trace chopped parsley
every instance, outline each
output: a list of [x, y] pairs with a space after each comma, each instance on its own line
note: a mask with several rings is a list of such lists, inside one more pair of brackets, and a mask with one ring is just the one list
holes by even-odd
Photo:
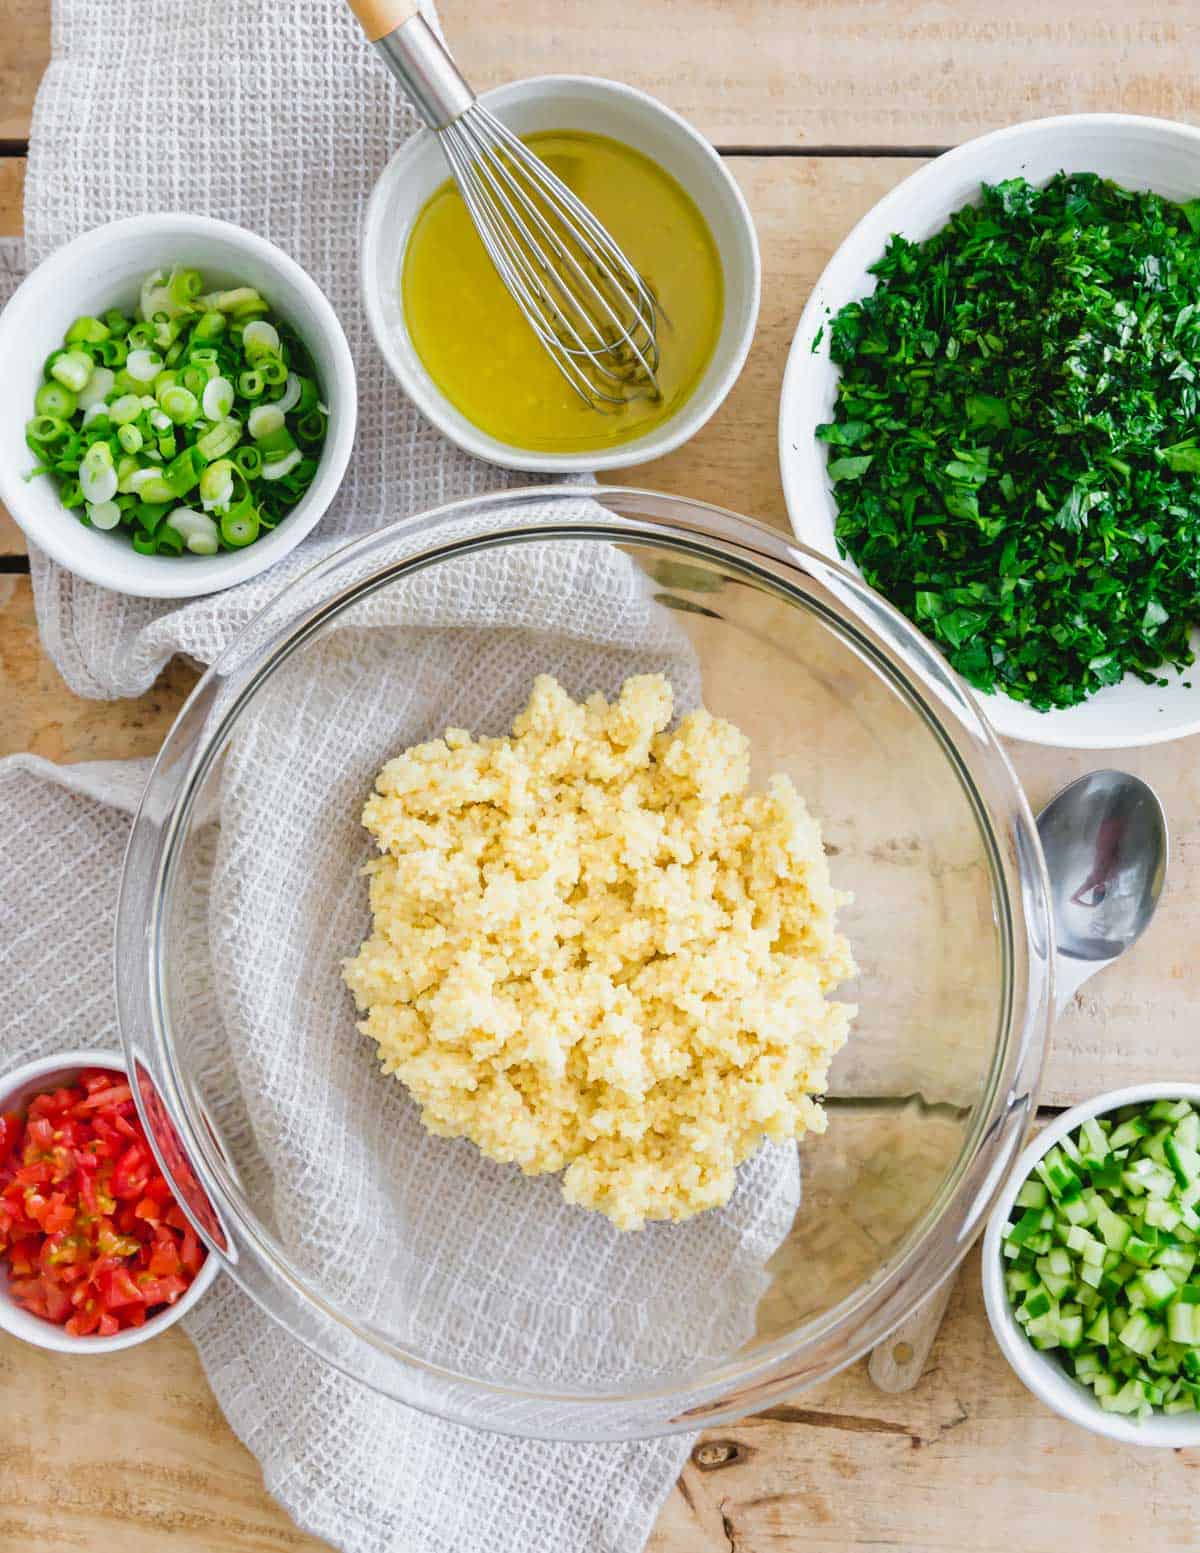
[[943, 230], [921, 244], [894, 235], [877, 266], [875, 294], [844, 307], [831, 322], [829, 353], [841, 370], [834, 421], [816, 428], [826, 444], [838, 511], [837, 540], [867, 579], [937, 643], [968, 682], [1045, 710], [1070, 706], [1130, 673], [1157, 684], [1164, 666], [1192, 664], [1189, 631], [1200, 619], [1200, 199], [1180, 205], [1148, 192], [1130, 192], [1093, 174], [1058, 175], [1043, 189], [1018, 178], [983, 188], [981, 203], [957, 212]]

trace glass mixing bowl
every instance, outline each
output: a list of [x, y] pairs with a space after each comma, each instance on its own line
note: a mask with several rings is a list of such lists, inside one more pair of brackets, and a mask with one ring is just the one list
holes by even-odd
[[[306, 573], [246, 627], [200, 682], [162, 748], [133, 828], [120, 901], [116, 954], [120, 1026], [141, 1109], [176, 1193], [234, 1280], [306, 1346], [383, 1393], [458, 1422], [533, 1437], [607, 1440], [668, 1433], [739, 1415], [829, 1376], [883, 1338], [952, 1269], [984, 1222], [1031, 1118], [1049, 1022], [1051, 930], [1037, 831], [1013, 772], [974, 701], [916, 631], [856, 578], [773, 530], [704, 504], [635, 490], [544, 487], [455, 504], [342, 547]], [[836, 886], [854, 893], [841, 918], [861, 971], [847, 993], [861, 1011], [829, 1079], [826, 1135], [789, 1145], [769, 1148], [744, 1165], [729, 1208], [626, 1235], [561, 1199], [556, 1182], [484, 1160], [469, 1143], [426, 1135], [403, 1088], [381, 1074], [339, 976], [367, 926], [361, 805], [384, 758], [451, 725], [503, 734], [539, 670], [559, 673], [572, 694], [616, 690], [627, 673], [656, 667], [750, 736], [755, 779], [786, 771], [822, 822]]]

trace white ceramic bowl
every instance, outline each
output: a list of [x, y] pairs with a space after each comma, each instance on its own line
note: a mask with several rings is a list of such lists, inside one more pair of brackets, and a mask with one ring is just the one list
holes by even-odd
[[[818, 328], [847, 303], [873, 291], [876, 280], [868, 273], [894, 232], [919, 241], [943, 227], [953, 212], [978, 199], [980, 185], [1019, 175], [1041, 184], [1058, 172], [1093, 171], [1135, 189], [1150, 189], [1180, 201], [1200, 194], [1200, 130], [1170, 121], [1109, 114], [1060, 117], [1020, 124], [974, 140], [933, 161], [900, 184], [865, 216], [839, 247], [812, 292], [793, 339], [781, 396], [779, 438], [782, 479], [791, 523], [799, 539], [828, 555], [837, 556], [834, 528], [836, 512], [824, 449], [813, 436], [815, 425], [832, 418], [838, 372], [829, 359], [827, 338], [814, 354], [812, 344]], [[1000, 694], [978, 697], [996, 730], [1005, 736], [1062, 747], [1117, 748], [1157, 743], [1200, 731], [1200, 695], [1186, 684], [1195, 674], [1164, 671], [1167, 687], [1146, 686], [1132, 675], [1072, 708], [1041, 713]]]
[[[179, 213], [127, 218], [92, 230], [61, 248], [25, 279], [0, 315], [0, 499], [31, 541], [69, 570], [101, 586], [135, 595], [160, 598], [190, 597], [215, 592], [259, 574], [293, 549], [320, 521], [343, 479], [353, 445], [357, 408], [355, 372], [347, 341], [333, 308], [316, 283], [288, 255], [258, 235], [226, 222]], [[86, 528], [60, 503], [52, 477], [24, 478], [36, 462], [23, 438], [46, 357], [59, 346], [70, 323], [80, 314], [99, 314], [116, 305], [132, 312], [144, 276], [155, 269], [181, 264], [196, 268], [215, 286], [238, 282], [256, 286], [280, 315], [293, 325], [312, 355], [324, 398], [330, 409], [328, 437], [313, 485], [283, 522], [248, 547], [211, 556], [141, 556], [121, 533]]]
[[1200, 1084], [1154, 1082], [1109, 1092], [1069, 1109], [1041, 1131], [1021, 1155], [989, 1219], [983, 1243], [982, 1276], [985, 1303], [992, 1330], [1006, 1358], [1027, 1388], [1059, 1415], [1091, 1431], [1133, 1445], [1169, 1448], [1200, 1446], [1200, 1413], [1156, 1414], [1140, 1422], [1102, 1410], [1092, 1392], [1069, 1376], [1053, 1354], [1038, 1352], [1028, 1340], [1013, 1313], [1003, 1283], [1004, 1264], [1001, 1241], [1018, 1191], [1037, 1163], [1056, 1142], [1090, 1118], [1103, 1115], [1127, 1105], [1147, 1103], [1161, 1098], [1200, 1101]]
[[[174, 1304], [147, 1318], [144, 1326], [127, 1329], [107, 1338], [96, 1335], [77, 1337], [67, 1334], [63, 1328], [30, 1313], [17, 1304], [9, 1291], [6, 1267], [0, 1265], [0, 1328], [38, 1347], [62, 1353], [95, 1355], [115, 1352], [146, 1342], [179, 1320], [202, 1299], [219, 1272], [219, 1259], [209, 1250], [204, 1263], [187, 1290]], [[61, 1053], [28, 1063], [6, 1076], [0, 1085], [0, 1113], [21, 1109], [38, 1094], [73, 1081], [81, 1071], [90, 1068], [110, 1069], [123, 1076], [127, 1071], [123, 1057], [117, 1052], [104, 1050]]]
[[591, 77], [549, 76], [512, 83], [485, 94], [480, 100], [518, 135], [565, 129], [604, 134], [644, 153], [671, 174], [697, 205], [714, 238], [724, 271], [725, 308], [722, 326], [710, 363], [695, 391], [676, 414], [644, 435], [609, 449], [572, 454], [525, 451], [483, 432], [456, 409], [427, 372], [408, 334], [399, 289], [402, 258], [413, 224], [427, 200], [450, 176], [443, 152], [431, 132], [418, 133], [392, 158], [379, 180], [368, 205], [362, 248], [362, 289], [369, 325], [389, 366], [411, 400], [449, 438], [470, 453], [503, 467], [560, 474], [632, 466], [666, 454], [692, 437], [717, 410], [738, 377], [753, 338], [760, 300], [760, 260], [754, 224], [738, 186], [708, 142], [679, 116], [649, 96], [619, 83]]

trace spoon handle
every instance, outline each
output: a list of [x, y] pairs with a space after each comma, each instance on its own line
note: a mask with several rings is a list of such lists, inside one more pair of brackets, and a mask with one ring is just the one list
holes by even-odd
[[1084, 960], [1057, 952], [1054, 958], [1055, 1018], [1060, 1017], [1073, 1000], [1079, 988], [1092, 976], [1112, 962], [1108, 960]]
[[938, 1332], [957, 1277], [957, 1268], [937, 1286], [919, 1307], [898, 1326], [885, 1341], [872, 1349], [867, 1372], [876, 1386], [886, 1393], [900, 1393], [912, 1389], [919, 1381]]

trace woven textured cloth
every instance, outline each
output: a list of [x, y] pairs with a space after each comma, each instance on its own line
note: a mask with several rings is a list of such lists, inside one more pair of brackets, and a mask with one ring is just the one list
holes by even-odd
[[78, 234], [113, 219], [157, 211], [179, 211], [231, 220], [264, 235], [294, 257], [324, 289], [344, 325], [359, 379], [359, 424], [354, 454], [343, 488], [314, 535], [266, 578], [211, 599], [178, 604], [127, 597], [82, 581], [35, 552], [32, 564], [36, 608], [43, 644], [73, 690], [91, 698], [142, 694], [176, 651], [208, 662], [268, 597], [337, 541], [444, 502], [528, 479], [507, 474], [453, 449], [406, 400], [374, 345], [359, 298], [359, 239], [366, 200], [389, 157], [417, 127], [417, 121], [358, 28], [344, 0], [310, 0], [283, 13], [265, 0], [206, 0], [200, 8], [168, 0], [53, 0], [52, 58], [35, 105], [25, 197], [25, 242], [30, 266]]
[[[35, 108], [26, 196], [26, 261], [34, 265], [83, 229], [153, 209], [213, 214], [261, 232], [294, 256], [329, 294], [344, 324], [359, 374], [360, 430], [347, 483], [317, 532], [270, 575], [224, 594], [179, 605], [126, 598], [84, 583], [33, 553], [35, 599], [44, 646], [76, 693], [106, 698], [142, 693], [177, 651], [209, 664], [272, 595], [347, 537], [455, 498], [519, 482], [450, 448], [401, 396], [371, 343], [357, 293], [361, 210], [379, 170], [416, 124], [339, 0], [313, 0], [283, 16], [264, 0], [209, 0], [199, 9], [168, 0], [54, 0], [53, 57]], [[429, 1307], [423, 1342], [445, 1358], [467, 1336], [482, 1367], [491, 1331], [502, 1337], [494, 1362], [533, 1364], [549, 1379], [675, 1364], [690, 1342], [722, 1352], [750, 1333], [765, 1260], [790, 1224], [799, 1193], [795, 1150], [766, 1150], [745, 1171], [733, 1204], [682, 1240], [666, 1226], [623, 1249], [602, 1224], [580, 1226], [551, 1181], [530, 1183], [481, 1159], [466, 1145], [427, 1138], [402, 1093], [379, 1077], [328, 959], [310, 992], [339, 1039], [317, 1041], [311, 1012], [298, 1033], [297, 1075], [331, 1060], [367, 1131], [332, 1164], [296, 1133], [297, 1088], [270, 1084], [291, 1062], [263, 988], [241, 974], [221, 990], [213, 1089], [225, 1134], [276, 1182], [275, 1220], [316, 1263], [330, 1242], [300, 1242], [314, 1210], [335, 1240], [399, 1210], [423, 1255], [462, 1269], [463, 1257], [436, 1255], [447, 1219], [403, 1190], [394, 1168], [397, 1147], [426, 1171], [439, 1159], [456, 1204], [490, 1212], [514, 1253], [515, 1318], [467, 1334], [453, 1319], [488, 1281], [486, 1264]], [[628, 1553], [641, 1547], [690, 1447], [687, 1439], [606, 1446], [522, 1443], [444, 1423], [387, 1400], [313, 1357], [222, 1278], [187, 1323], [228, 1420], [261, 1463], [266, 1484], [301, 1526], [350, 1553]], [[697, 693], [688, 657], [627, 569], [609, 560], [585, 563], [567, 555], [534, 574], [497, 559], [459, 577], [444, 595], [399, 597], [390, 618], [338, 633], [325, 648], [329, 673], [387, 689], [389, 666], [371, 647], [381, 623], [430, 673], [405, 676], [406, 694], [365, 720], [350, 772], [342, 749], [306, 765], [305, 802], [263, 836], [254, 783], [281, 779], [271, 707], [239, 733], [223, 792], [207, 931], [216, 947], [254, 905], [265, 840], [292, 858], [329, 866], [322, 844], [332, 813], [346, 857], [335, 869], [342, 893], [327, 940], [350, 952], [366, 908], [350, 874], [360, 836], [352, 817], [372, 760], [453, 721], [500, 733], [539, 669], [558, 671], [573, 692], [615, 688], [626, 671], [669, 666], [686, 704]], [[110, 949], [120, 860], [146, 768], [127, 763], [57, 769], [29, 756], [0, 763], [0, 988], [7, 1006], [0, 1047], [5, 1065], [56, 1047], [116, 1045]], [[548, 1302], [585, 1275], [597, 1246], [659, 1302], [653, 1324], [635, 1298], [615, 1307], [610, 1339], [586, 1354], [554, 1342]], [[318, 726], [329, 680], [299, 687], [296, 728]], [[508, 633], [502, 655], [481, 659], [480, 599]], [[474, 699], [451, 696], [437, 667], [453, 660]], [[0, 288], [23, 263], [16, 245], [0, 249]], [[237, 1098], [252, 1091], [267, 1108], [247, 1127]], [[286, 954], [279, 972], [305, 978], [304, 958]], [[297, 1172], [309, 1182], [309, 1198], [290, 1196]], [[648, 1331], [654, 1342], [631, 1356], [631, 1344]], [[563, 1252], [560, 1277], [543, 1277]]]
[[[365, 888], [356, 870], [368, 851], [357, 817], [370, 776], [389, 752], [449, 722], [499, 731], [520, 706], [535, 670], [552, 667], [570, 691], [615, 690], [629, 673], [664, 669], [686, 708], [699, 694], [694, 661], [684, 638], [627, 557], [608, 547], [561, 541], [459, 559], [433, 580], [427, 572], [374, 597], [274, 678], [237, 727], [205, 829], [181, 921], [208, 941], [189, 955], [182, 993], [189, 1048], [223, 1141], [290, 1254], [351, 1310], [409, 1330], [423, 1356], [498, 1379], [510, 1374], [550, 1390], [649, 1378], [728, 1353], [751, 1335], [768, 1259], [790, 1226], [800, 1192], [795, 1148], [766, 1148], [742, 1170], [732, 1203], [683, 1227], [656, 1226], [632, 1236], [564, 1202], [553, 1179], [532, 1181], [483, 1159], [469, 1144], [430, 1138], [403, 1093], [379, 1074], [338, 975], [338, 954], [354, 949], [366, 926]], [[687, 1438], [628, 1445], [529, 1444], [478, 1433], [390, 1402], [305, 1351], [224, 1280], [187, 1320], [221, 1407], [262, 1465], [266, 1483], [301, 1525], [351, 1553], [631, 1553], [642, 1545], [691, 1445]], [[0, 763], [0, 983], [6, 1002], [4, 1065], [57, 1046], [116, 1044], [110, 972], [113, 910], [128, 822], [147, 770], [135, 762], [58, 769], [29, 756]]]

